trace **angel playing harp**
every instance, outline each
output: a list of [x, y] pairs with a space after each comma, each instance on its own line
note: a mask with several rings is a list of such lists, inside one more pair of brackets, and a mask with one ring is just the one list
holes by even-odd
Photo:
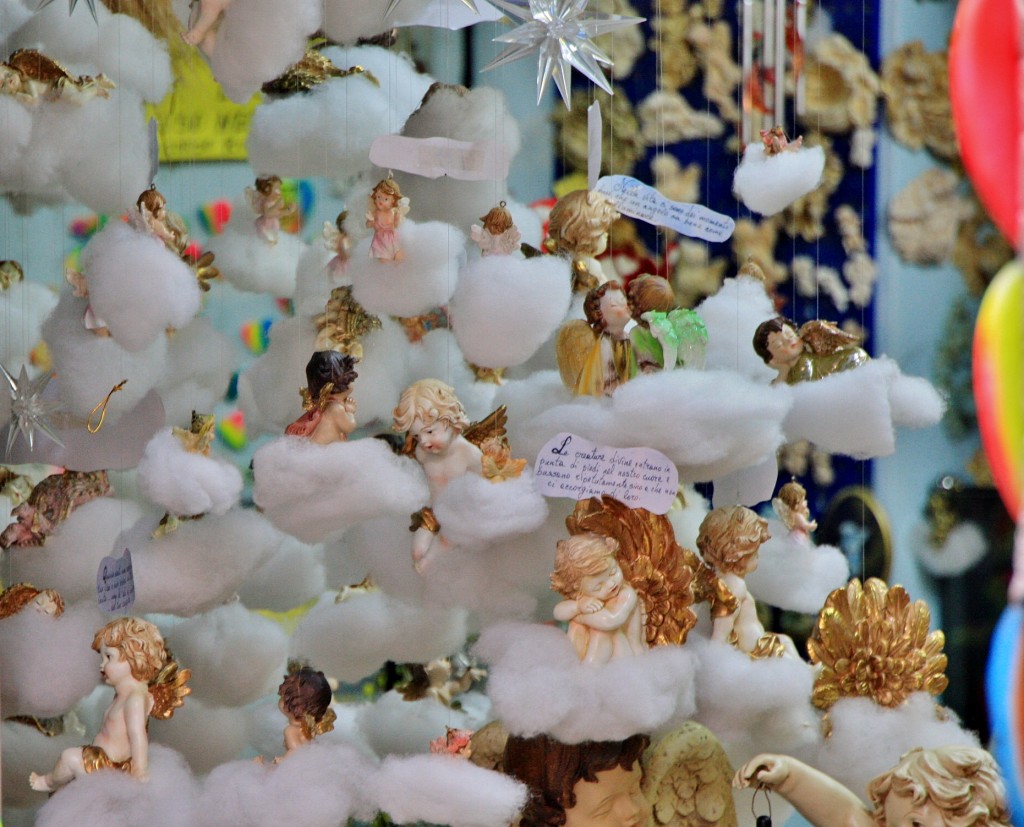
[[773, 383], [783, 382], [791, 385], [806, 381], [812, 381], [860, 366], [871, 358], [860, 345], [860, 338], [841, 329], [831, 322], [813, 319], [798, 328], [792, 320], [779, 316], [761, 323], [756, 330], [753, 339], [754, 349], [766, 364], [776, 369], [778, 374]]
[[186, 685], [191, 672], [179, 669], [156, 626], [144, 620], [124, 616], [110, 622], [96, 633], [91, 647], [101, 655], [100, 671], [105, 682], [115, 689], [114, 699], [104, 714], [100, 730], [90, 745], [65, 749], [51, 772], [44, 775], [32, 773], [29, 780], [33, 790], [51, 792], [81, 776], [102, 769], [118, 769], [144, 781], [149, 777], [148, 718], [169, 719], [191, 691]]
[[[519, 465], [504, 454], [506, 412], [503, 406], [478, 423], [470, 423], [464, 408], [449, 385], [435, 379], [424, 379], [411, 384], [402, 394], [394, 413], [393, 430], [406, 433], [406, 443], [402, 453], [411, 454], [423, 466], [433, 504], [452, 480], [470, 473], [497, 480], [519, 476], [508, 464]], [[414, 516], [413, 560], [419, 571], [425, 566], [433, 549], [446, 544], [432, 511], [427, 507]], [[481, 446], [488, 448], [486, 455]]]

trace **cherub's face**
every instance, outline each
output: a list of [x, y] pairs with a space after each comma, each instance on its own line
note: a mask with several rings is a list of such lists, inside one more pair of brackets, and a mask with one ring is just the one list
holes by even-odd
[[101, 662], [100, 671], [106, 683], [112, 686], [116, 686], [131, 675], [130, 664], [123, 659], [120, 649], [104, 645], [100, 648]]
[[928, 798], [916, 805], [911, 795], [900, 795], [891, 791], [886, 798], [884, 806], [884, 814], [886, 827], [944, 827], [946, 823], [943, 811]]
[[604, 327], [607, 333], [618, 335], [622, 333], [626, 325], [631, 319], [631, 313], [626, 295], [620, 290], [608, 290], [601, 298], [599, 305]]
[[583, 577], [580, 582], [580, 595], [584, 597], [593, 597], [602, 601], [606, 601], [615, 597], [618, 593], [623, 581], [623, 575], [620, 567], [615, 558], [609, 554], [605, 569], [598, 574]]
[[566, 812], [565, 827], [647, 827], [651, 819], [651, 807], [641, 793], [642, 768], [637, 761], [629, 771], [618, 767], [596, 773], [597, 782], [578, 781], [573, 788], [577, 804]]
[[375, 207], [380, 210], [392, 209], [397, 203], [397, 199], [392, 195], [383, 190], [379, 190], [373, 194], [373, 199]]
[[785, 324], [780, 331], [772, 332], [767, 336], [766, 345], [772, 358], [770, 364], [792, 364], [803, 351], [803, 341], [791, 327]]
[[56, 602], [51, 595], [44, 592], [42, 592], [32, 600], [31, 604], [33, 608], [43, 614], [51, 617], [56, 616], [58, 607]]
[[419, 419], [415, 419], [409, 433], [418, 439], [418, 446], [428, 453], [433, 454], [441, 454], [449, 448], [458, 434], [447, 421], [438, 420], [426, 425]]

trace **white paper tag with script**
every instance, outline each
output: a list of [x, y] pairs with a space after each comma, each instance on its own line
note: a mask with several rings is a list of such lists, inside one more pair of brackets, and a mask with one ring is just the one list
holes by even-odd
[[135, 588], [130, 550], [126, 548], [120, 557], [105, 556], [102, 560], [97, 573], [97, 597], [100, 608], [109, 613], [121, 612], [131, 608], [135, 600]]
[[577, 435], [563, 432], [549, 440], [538, 454], [534, 468], [535, 487], [545, 496], [572, 498], [579, 500], [594, 496], [609, 495], [634, 508], [640, 507], [657, 514], [665, 514], [678, 493], [678, 471], [670, 459], [652, 448], [617, 448], [602, 446]]
[[654, 225], [668, 227], [688, 236], [714, 242], [729, 240], [735, 228], [735, 222], [731, 217], [716, 212], [702, 205], [672, 201], [647, 184], [628, 176], [610, 175], [599, 179], [596, 189], [610, 198], [620, 212], [630, 217], [637, 218]]
[[475, 181], [502, 180], [508, 177], [510, 160], [507, 146], [489, 140], [472, 142], [460, 141], [441, 137], [423, 138], [413, 138], [394, 135], [382, 135], [373, 140], [369, 154], [370, 160], [379, 167], [406, 172], [433, 179], [446, 175], [457, 180]]

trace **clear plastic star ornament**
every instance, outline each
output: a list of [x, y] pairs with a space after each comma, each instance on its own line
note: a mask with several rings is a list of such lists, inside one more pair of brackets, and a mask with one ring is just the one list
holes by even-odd
[[[389, 4], [385, 13], [385, 18], [390, 17], [394, 11], [401, 2], [401, 0], [390, 0]], [[479, 14], [479, 11], [475, 4], [474, 0], [462, 0], [463, 4], [467, 6], [472, 11]]]
[[0, 369], [8, 387], [11, 400], [11, 417], [8, 427], [5, 455], [9, 455], [17, 435], [21, 434], [27, 443], [30, 451], [34, 449], [35, 435], [37, 431], [42, 433], [58, 444], [64, 445], [50, 421], [50, 416], [58, 411], [59, 403], [54, 400], [43, 399], [43, 394], [53, 375], [49, 370], [33, 380], [29, 379], [24, 364], [17, 379], [0, 363]]
[[599, 65], [611, 66], [614, 62], [591, 41], [594, 37], [643, 22], [645, 18], [599, 13], [585, 14], [588, 0], [489, 0], [493, 5], [525, 22], [512, 31], [494, 38], [495, 42], [512, 44], [485, 67], [484, 71], [521, 59], [536, 51], [538, 55], [537, 86], [539, 103], [546, 88], [549, 77], [553, 77], [566, 107], [570, 108], [570, 69], [574, 67], [607, 93], [612, 94], [612, 88]]
[[[95, 21], [98, 23], [98, 19], [96, 9], [96, 0], [85, 0], [85, 3], [92, 15]], [[69, 6], [69, 15], [73, 13], [79, 0], [68, 0]], [[49, 5], [54, 1], [52, 0], [41, 0], [37, 8], [41, 9]]]

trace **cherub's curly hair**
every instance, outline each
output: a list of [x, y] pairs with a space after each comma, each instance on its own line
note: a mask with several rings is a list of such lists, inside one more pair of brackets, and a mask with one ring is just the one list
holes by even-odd
[[155, 677], [168, 660], [168, 655], [162, 635], [154, 624], [138, 618], [122, 617], [110, 622], [96, 633], [91, 647], [98, 653], [103, 646], [117, 648], [121, 653], [122, 657], [129, 665], [132, 676], [137, 680], [149, 682]]
[[753, 338], [753, 347], [757, 355], [761, 357], [765, 364], [769, 364], [772, 359], [772, 355], [768, 348], [768, 337], [773, 333], [779, 333], [787, 326], [799, 335], [799, 330], [795, 322], [782, 316], [777, 316], [763, 322], [756, 328]]
[[616, 557], [620, 546], [616, 539], [591, 532], [570, 536], [558, 542], [556, 546], [555, 569], [550, 578], [551, 588], [569, 599], [577, 597], [583, 577], [597, 575], [603, 572], [607, 566], [607, 557]]
[[602, 298], [610, 291], [618, 291], [623, 293], [629, 303], [628, 295], [619, 282], [609, 281], [589, 291], [585, 297], [583, 306], [585, 318], [591, 329], [598, 333], [602, 332], [604, 328], [604, 320], [600, 305]]
[[425, 427], [439, 421], [448, 423], [452, 428], [460, 432], [470, 424], [466, 411], [456, 396], [452, 387], [437, 379], [424, 379], [413, 383], [404, 390], [397, 405], [393, 411], [393, 430], [400, 432], [408, 431], [418, 418]]
[[520, 827], [556, 827], [566, 823], [566, 811], [576, 806], [575, 785], [579, 781], [597, 782], [597, 773], [618, 767], [629, 771], [640, 758], [649, 741], [647, 735], [637, 734], [623, 741], [591, 741], [575, 744], [564, 744], [546, 735], [539, 735], [528, 738], [510, 735], [506, 743], [503, 759], [504, 772], [528, 786], [528, 798], [519, 823]]
[[358, 375], [354, 368], [355, 360], [352, 356], [333, 351], [318, 351], [313, 353], [306, 366], [307, 387], [311, 399], [317, 400], [322, 387], [329, 382], [333, 384], [333, 393], [343, 393], [348, 390]]
[[798, 482], [794, 480], [785, 484], [779, 491], [778, 498], [789, 508], [794, 509], [806, 502], [806, 489]]
[[743, 573], [746, 559], [757, 552], [761, 545], [770, 538], [766, 521], [750, 509], [742, 506], [714, 508], [703, 520], [699, 529], [697, 544], [705, 561], [716, 570], [731, 573]]
[[513, 226], [513, 219], [509, 210], [507, 209], [505, 201], [501, 201], [499, 205], [488, 211], [486, 215], [480, 218], [483, 228], [493, 235], [499, 235]]
[[868, 793], [874, 807], [873, 816], [879, 827], [886, 827], [884, 810], [887, 795], [910, 796], [916, 805], [928, 800], [941, 810], [944, 824], [948, 827], [1008, 827], [1010, 819], [1007, 807], [1005, 789], [998, 767], [990, 754], [979, 748], [967, 746], [951, 746], [937, 749], [914, 749], [904, 754], [894, 768], [871, 781], [868, 786]]
[[280, 186], [283, 180], [277, 175], [258, 176], [255, 181], [255, 189], [264, 196], [270, 193], [274, 185]]
[[8, 617], [19, 612], [41, 594], [46, 594], [52, 599], [56, 607], [55, 616], [63, 614], [65, 606], [62, 596], [56, 591], [52, 589], [41, 590], [28, 583], [16, 583], [0, 591], [0, 618]]
[[575, 256], [586, 256], [596, 253], [598, 239], [610, 230], [612, 223], [620, 216], [612, 201], [603, 194], [594, 190], [575, 190], [559, 199], [549, 214], [548, 227], [549, 238], [556, 250]]
[[300, 720], [307, 714], [312, 716], [314, 720], [320, 721], [330, 706], [332, 699], [332, 692], [324, 673], [307, 666], [302, 666], [288, 673], [279, 687], [278, 694], [283, 701], [283, 707], [287, 714], [293, 718]]
[[371, 206], [373, 198], [378, 192], [382, 192], [393, 197], [396, 202], [403, 197], [398, 183], [393, 177], [388, 177], [380, 181], [376, 184], [371, 192], [370, 196]]

